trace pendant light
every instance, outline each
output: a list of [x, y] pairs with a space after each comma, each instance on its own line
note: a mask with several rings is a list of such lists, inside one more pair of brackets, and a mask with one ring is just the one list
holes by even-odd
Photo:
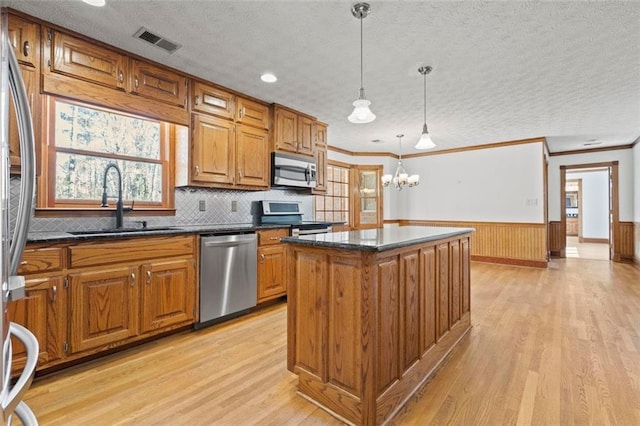
[[418, 69], [419, 73], [424, 76], [424, 121], [423, 130], [421, 136], [419, 140], [415, 145], [415, 149], [424, 150], [430, 149], [436, 146], [432, 140], [428, 132], [427, 124], [426, 119], [426, 77], [432, 70], [432, 66], [423, 66]]
[[359, 96], [357, 100], [353, 102], [354, 110], [348, 118], [349, 121], [353, 123], [360, 124], [368, 123], [374, 121], [376, 117], [369, 108], [371, 102], [366, 99], [363, 84], [363, 46], [362, 21], [370, 12], [370, 5], [367, 3], [356, 3], [351, 9], [352, 15], [360, 20], [360, 66], [360, 72], [361, 82], [359, 92]]
[[405, 135], [400, 134], [396, 136], [399, 140], [399, 156], [398, 165], [394, 175], [387, 174], [382, 176], [382, 185], [385, 187], [389, 186], [392, 183], [399, 192], [406, 185], [413, 187], [419, 185], [419, 175], [415, 174], [413, 175], [409, 175], [404, 168], [402, 164], [402, 151], [401, 138]]

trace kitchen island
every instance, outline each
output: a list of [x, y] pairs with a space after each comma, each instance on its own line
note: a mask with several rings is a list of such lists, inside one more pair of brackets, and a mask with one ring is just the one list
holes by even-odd
[[299, 376], [298, 390], [301, 395], [347, 423], [370, 425], [386, 423], [427, 380], [470, 328], [470, 236], [474, 229], [463, 228], [409, 227], [387, 226], [379, 229], [323, 234], [283, 239], [288, 245], [288, 369]]

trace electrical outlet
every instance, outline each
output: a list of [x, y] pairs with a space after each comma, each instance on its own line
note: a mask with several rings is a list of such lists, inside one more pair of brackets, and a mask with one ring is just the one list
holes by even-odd
[[206, 201], [204, 200], [199, 200], [199, 211], [206, 211]]
[[236, 200], [232, 200], [231, 203], [231, 212], [237, 212], [237, 202]]

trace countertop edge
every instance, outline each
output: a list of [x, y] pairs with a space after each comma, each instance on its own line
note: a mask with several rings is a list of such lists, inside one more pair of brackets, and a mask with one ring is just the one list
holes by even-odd
[[[352, 250], [370, 252], [381, 252], [409, 246], [419, 244], [445, 239], [475, 232], [475, 228], [450, 228], [428, 227], [416, 227], [419, 228], [425, 228], [443, 230], [440, 233], [426, 236], [419, 236], [396, 242], [373, 245], [369, 244], [360, 244], [353, 242], [341, 242], [317, 240], [315, 236], [295, 237], [286, 237], [281, 239], [282, 242], [308, 246]], [[358, 233], [359, 231], [345, 231], [344, 234], [348, 234], [352, 232]]]

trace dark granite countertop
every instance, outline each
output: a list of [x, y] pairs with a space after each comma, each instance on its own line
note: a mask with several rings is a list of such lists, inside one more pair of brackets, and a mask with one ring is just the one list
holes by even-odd
[[375, 229], [344, 232], [336, 232], [325, 234], [317, 234], [283, 238], [283, 242], [313, 246], [374, 252], [378, 252], [456, 236], [476, 231], [472, 228], [434, 227], [390, 225]]
[[250, 232], [262, 229], [269, 229], [287, 227], [282, 225], [257, 225], [249, 223], [233, 223], [229, 224], [212, 224], [190, 225], [178, 225], [166, 227], [150, 227], [146, 229], [128, 229], [119, 231], [114, 229], [98, 230], [94, 231], [66, 232], [39, 232], [29, 233], [27, 242], [31, 243], [54, 242], [59, 242], [73, 240], [79, 241], [101, 239], [112, 239], [128, 237], [135, 237], [165, 235], [188, 234], [209, 234], [241, 232]]

